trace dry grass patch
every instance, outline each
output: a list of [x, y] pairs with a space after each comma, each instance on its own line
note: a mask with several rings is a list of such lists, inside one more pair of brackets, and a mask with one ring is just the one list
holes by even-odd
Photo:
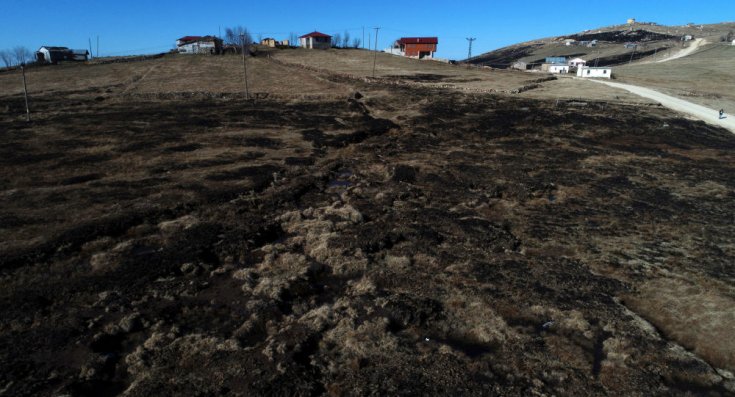
[[626, 304], [633, 310], [652, 322], [670, 338], [702, 357], [714, 366], [731, 370], [735, 370], [735, 339], [731, 336], [735, 326], [735, 300], [715, 290], [703, 287], [689, 280], [666, 278], [659, 278], [647, 282], [640, 287], [638, 294], [626, 298]]

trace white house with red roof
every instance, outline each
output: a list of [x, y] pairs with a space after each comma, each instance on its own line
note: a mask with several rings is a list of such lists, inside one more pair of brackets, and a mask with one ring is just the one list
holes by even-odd
[[331, 40], [332, 36], [321, 33], [317, 31], [313, 32], [299, 37], [300, 47], [310, 49], [329, 49], [332, 45]]

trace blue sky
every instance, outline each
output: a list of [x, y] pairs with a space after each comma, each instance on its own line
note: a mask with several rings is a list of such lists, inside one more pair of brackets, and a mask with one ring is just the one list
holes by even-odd
[[301, 1], [169, 0], [135, 0], [121, 1], [99, 0], [0, 0], [0, 50], [22, 44], [35, 51], [40, 45], [59, 45], [77, 48], [88, 48], [88, 39], [92, 39], [94, 48], [99, 35], [101, 56], [159, 52], [171, 49], [176, 38], [186, 35], [218, 34], [220, 28], [242, 24], [257, 38], [260, 34], [286, 40], [290, 32], [301, 34], [316, 30], [329, 34], [349, 32], [352, 37], [363, 37], [362, 28], [374, 35], [372, 28], [380, 25], [379, 48], [384, 48], [401, 36], [438, 36], [440, 40], [438, 57], [463, 60], [467, 54], [467, 37], [477, 37], [472, 50], [475, 55], [511, 44], [537, 38], [561, 35], [625, 22], [628, 17], [670, 25], [724, 22], [735, 17], [735, 0], [678, 1], [637, 0], [562, 2], [529, 0], [401, 1]]

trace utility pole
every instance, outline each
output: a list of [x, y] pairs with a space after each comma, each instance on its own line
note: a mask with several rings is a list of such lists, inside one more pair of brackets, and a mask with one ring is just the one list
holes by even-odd
[[245, 35], [241, 33], [240, 37], [241, 41], [241, 47], [243, 58], [244, 77], [245, 85], [245, 96], [246, 100], [249, 99], [248, 79], [247, 78], [246, 56], [245, 49]]
[[22, 63], [21, 66], [22, 75], [25, 101], [27, 118], [27, 122], [30, 122], [31, 120], [29, 105], [28, 97], [26, 80], [25, 73], [25, 63]]
[[373, 71], [372, 75], [374, 79], [375, 76], [376, 65], [378, 50], [377, 52], [378, 42], [378, 32], [380, 29], [380, 27], [375, 27], [376, 34], [375, 37], [375, 50], [373, 67]]
[[633, 48], [633, 52], [631, 54], [630, 61], [629, 59], [629, 64], [631, 64], [637, 48], [637, 46]]
[[362, 49], [365, 49], [365, 29], [363, 25], [362, 30]]
[[467, 38], [467, 39], [469, 43], [468, 58], [467, 58], [469, 62], [469, 60], [472, 56], [472, 45], [476, 38]]
[[96, 53], [96, 57], [99, 57], [99, 35], [97, 35], [97, 40]]
[[88, 38], [89, 44], [89, 52], [90, 58], [91, 58], [93, 54], [92, 52], [93, 50], [92, 45], [91, 38]]

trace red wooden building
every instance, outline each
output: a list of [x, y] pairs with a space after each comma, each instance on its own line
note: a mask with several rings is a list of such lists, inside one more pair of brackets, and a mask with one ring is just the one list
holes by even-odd
[[403, 37], [397, 41], [397, 45], [404, 56], [420, 58], [433, 58], [438, 46], [438, 37]]

